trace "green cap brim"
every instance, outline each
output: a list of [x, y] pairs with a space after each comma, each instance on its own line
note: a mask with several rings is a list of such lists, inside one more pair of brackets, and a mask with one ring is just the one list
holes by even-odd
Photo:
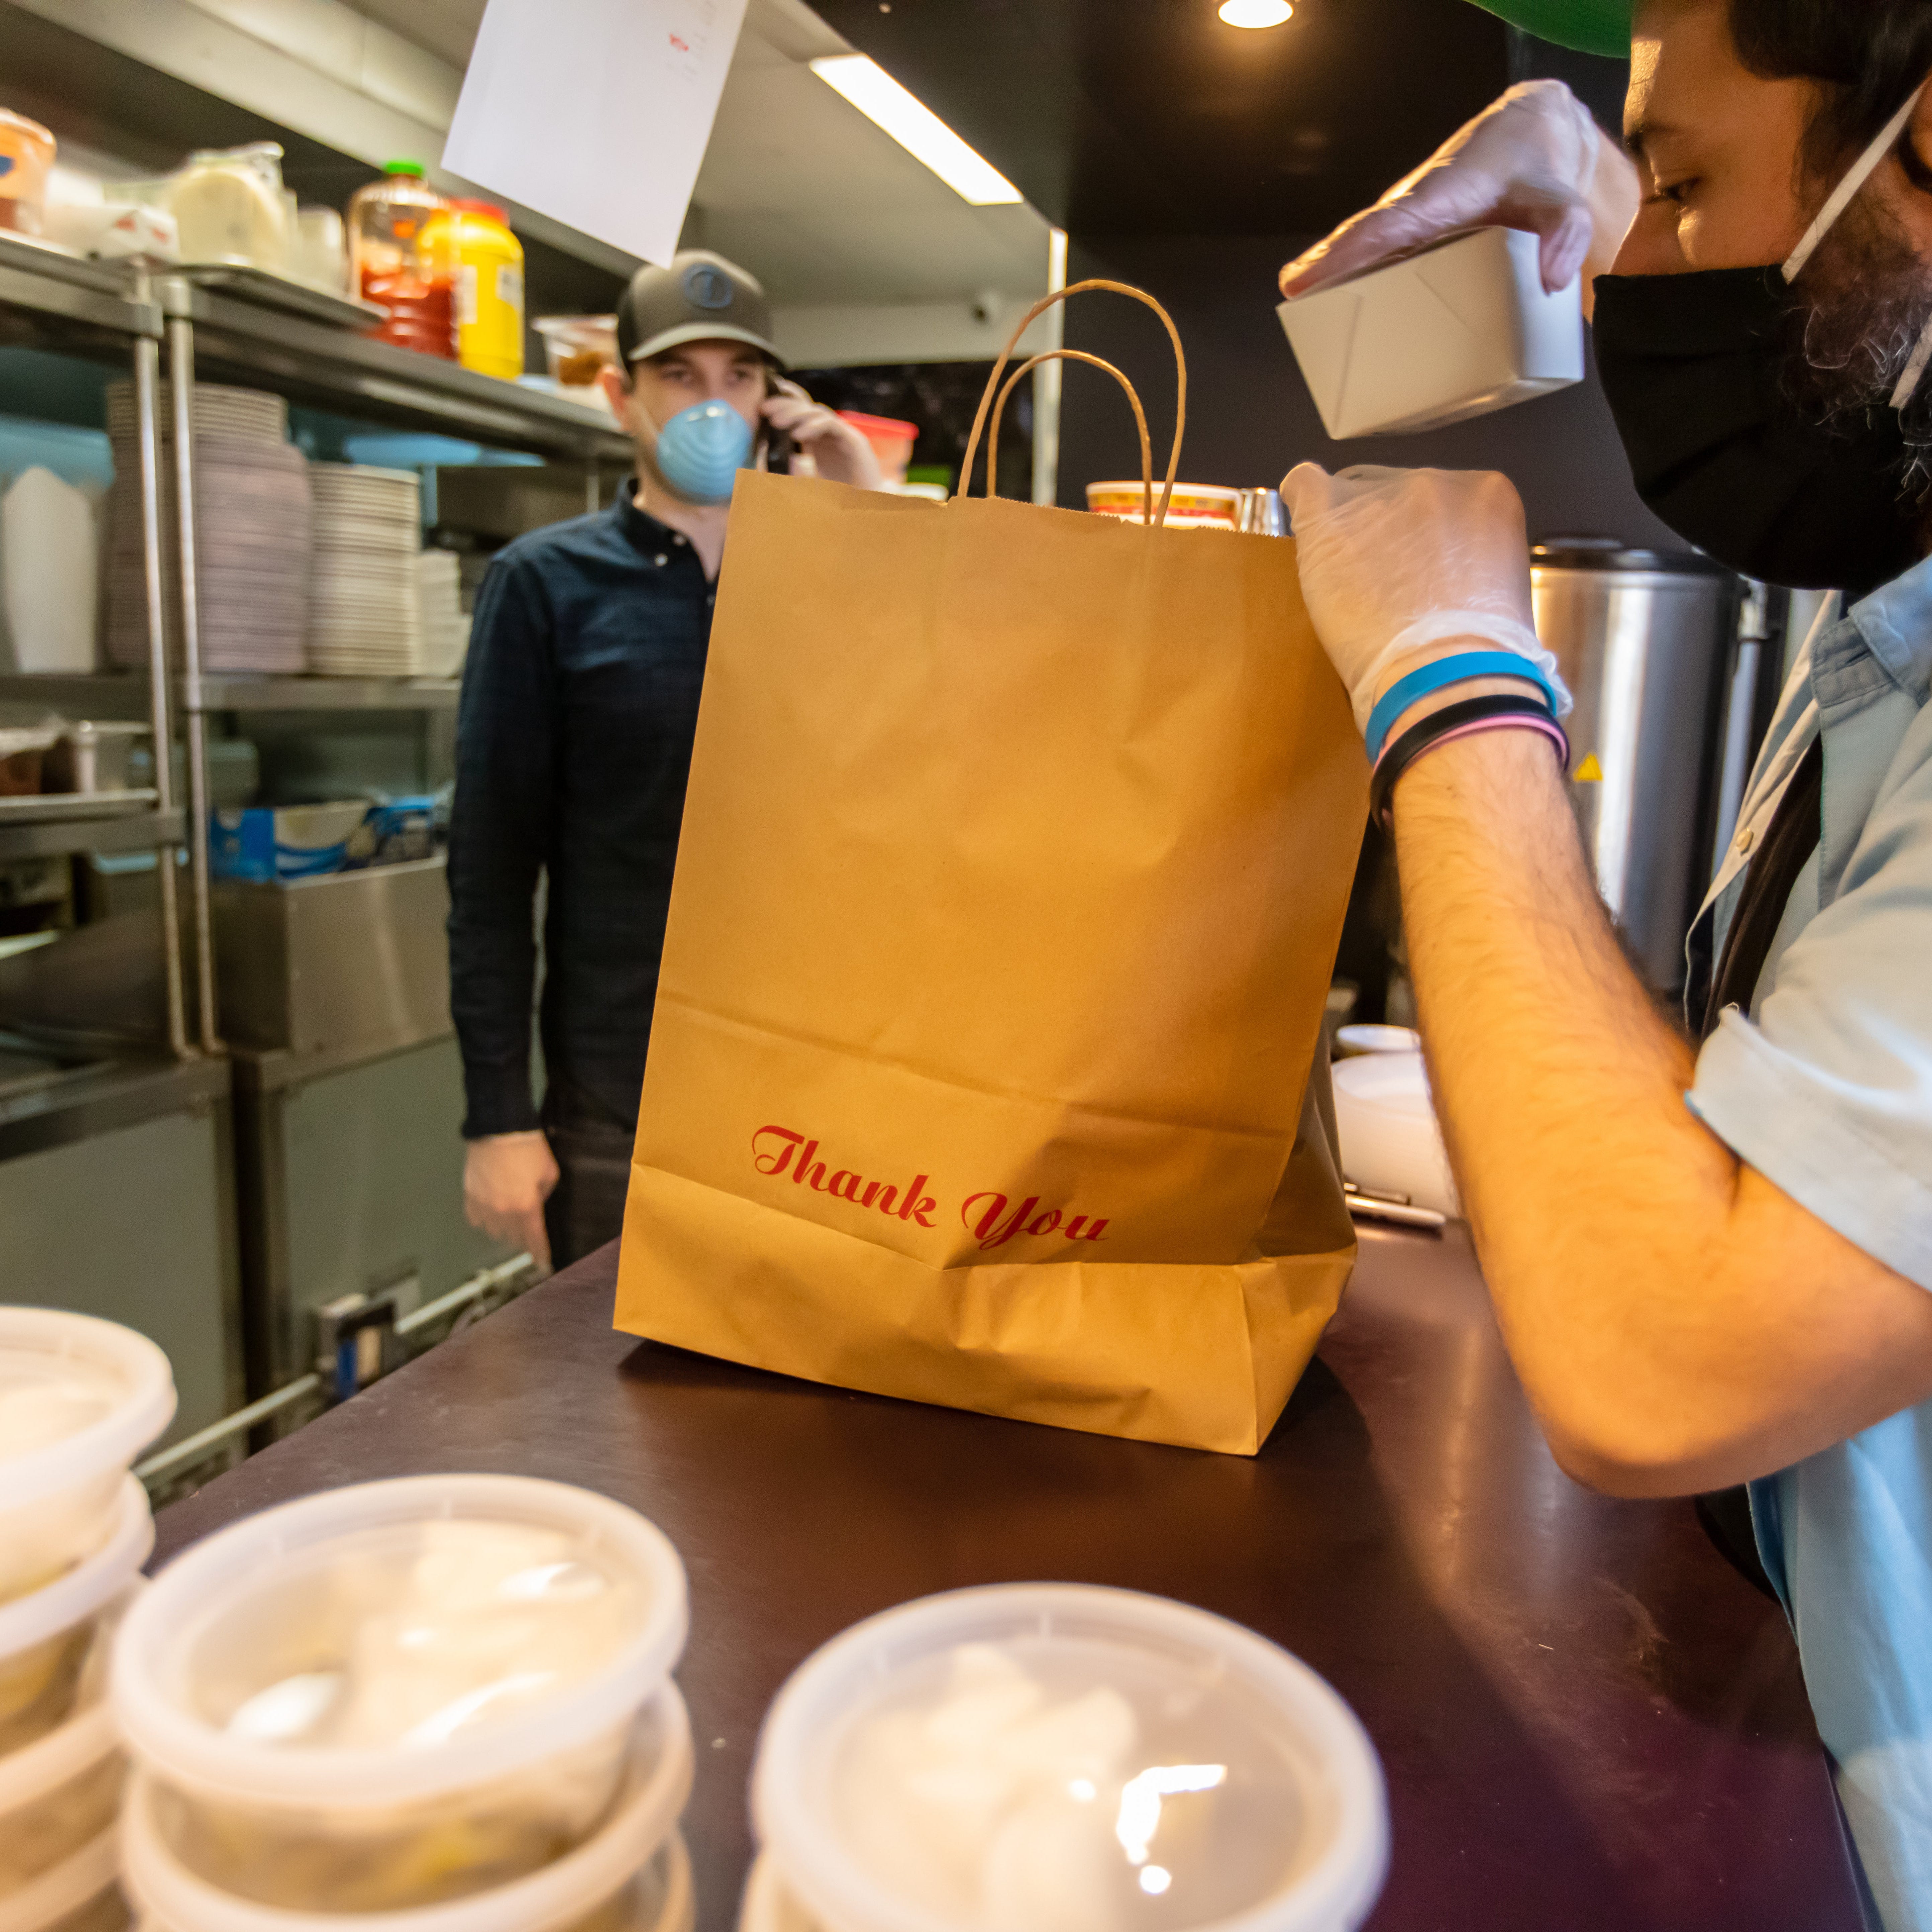
[[1629, 56], [1634, 0], [1476, 0], [1476, 4], [1539, 39], [1576, 50], [1623, 59]]

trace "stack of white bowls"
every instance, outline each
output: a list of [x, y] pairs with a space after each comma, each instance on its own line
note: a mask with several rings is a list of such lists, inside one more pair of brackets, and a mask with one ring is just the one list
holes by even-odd
[[448, 678], [460, 676], [469, 645], [471, 620], [462, 610], [460, 600], [460, 560], [454, 551], [425, 549], [418, 558], [422, 644], [419, 674], [426, 677]]
[[357, 677], [420, 675], [423, 644], [417, 560], [421, 548], [421, 479], [416, 472], [320, 462], [310, 466], [314, 506], [314, 552], [310, 574], [307, 665], [310, 672]]
[[1372, 1746], [1342, 1700], [1307, 1666], [1252, 1632], [1195, 1608], [1134, 1592], [1078, 1586], [1018, 1585], [963, 1591], [902, 1606], [852, 1628], [807, 1660], [778, 1696], [761, 1732], [752, 1797], [760, 1850], [745, 1892], [739, 1932], [979, 1932], [986, 1927], [1154, 1926], [1172, 1931], [1236, 1923], [1246, 1932], [1354, 1932], [1374, 1907], [1387, 1868], [1388, 1830], [1384, 1782]]
[[148, 1932], [691, 1932], [690, 1866], [677, 1826], [694, 1768], [688, 1717], [671, 1676], [688, 1624], [684, 1570], [669, 1541], [634, 1511], [586, 1490], [521, 1478], [431, 1475], [340, 1489], [282, 1506], [219, 1532], [173, 1562], [130, 1610], [115, 1650], [112, 1699], [134, 1768], [123, 1820], [123, 1885]]
[[105, 1688], [113, 1632], [136, 1592], [154, 1534], [146, 1492], [129, 1471], [136, 1454], [168, 1426], [176, 1400], [166, 1356], [147, 1339], [110, 1322], [58, 1311], [0, 1307], [0, 1932], [109, 1932], [125, 1918], [116, 1889], [116, 1828], [124, 1770]]
[[[274, 675], [302, 670], [311, 529], [308, 461], [287, 440], [287, 404], [278, 394], [198, 383], [191, 398], [199, 626], [202, 668], [212, 673]], [[116, 664], [141, 668], [149, 662], [136, 419], [131, 382], [109, 385], [106, 412], [116, 474], [110, 500], [110, 538], [107, 588], [109, 656]], [[161, 385], [161, 547], [166, 610], [178, 608], [174, 450], [170, 391]]]

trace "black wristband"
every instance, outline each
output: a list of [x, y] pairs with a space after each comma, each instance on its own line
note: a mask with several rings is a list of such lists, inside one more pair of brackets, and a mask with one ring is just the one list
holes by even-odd
[[1393, 789], [1400, 778], [1423, 754], [1443, 738], [1470, 724], [1497, 718], [1523, 717], [1555, 730], [1563, 741], [1562, 764], [1567, 771], [1569, 742], [1545, 703], [1523, 696], [1496, 694], [1460, 700], [1432, 712], [1405, 731], [1388, 747], [1376, 767], [1371, 781], [1370, 813], [1376, 822], [1385, 826]]

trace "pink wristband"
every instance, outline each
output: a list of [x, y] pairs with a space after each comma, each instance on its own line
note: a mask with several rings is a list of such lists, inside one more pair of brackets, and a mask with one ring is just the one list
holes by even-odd
[[1417, 754], [1418, 761], [1429, 753], [1456, 740], [1497, 729], [1526, 728], [1539, 732], [1558, 748], [1559, 754], [1567, 760], [1569, 748], [1565, 734], [1552, 718], [1524, 715], [1496, 717], [1474, 721], [1449, 730], [1425, 746]]

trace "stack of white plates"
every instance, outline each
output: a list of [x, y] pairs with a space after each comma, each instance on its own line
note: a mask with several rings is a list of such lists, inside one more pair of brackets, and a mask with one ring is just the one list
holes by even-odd
[[421, 540], [420, 478], [415, 472], [318, 463], [310, 469], [314, 504], [314, 552], [308, 582], [308, 669], [323, 674], [364, 677], [420, 675], [424, 653], [417, 562]]
[[457, 554], [447, 550], [423, 550], [418, 560], [423, 644], [422, 675], [446, 679], [460, 675], [469, 644], [470, 620], [462, 610], [460, 600], [460, 560]]
[[[198, 384], [193, 398], [196, 570], [202, 668], [213, 673], [287, 673], [302, 670], [311, 518], [308, 466], [300, 452], [286, 442], [286, 404], [276, 394]], [[116, 478], [110, 497], [107, 596], [109, 656], [117, 664], [145, 665], [148, 651], [140, 500], [137, 432], [131, 383], [118, 382], [107, 390], [107, 424], [114, 454]], [[172, 413], [167, 386], [160, 394], [162, 548], [166, 610], [178, 609]]]

